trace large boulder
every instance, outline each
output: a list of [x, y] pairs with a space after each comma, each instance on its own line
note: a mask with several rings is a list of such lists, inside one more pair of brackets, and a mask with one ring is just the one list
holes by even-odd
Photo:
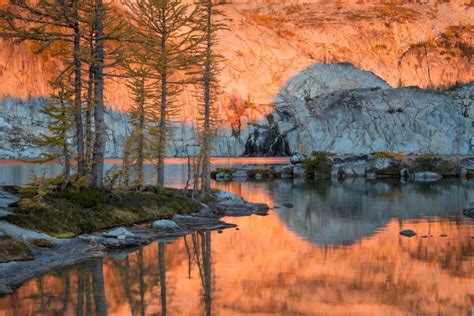
[[326, 151], [342, 154], [366, 154], [378, 151], [391, 151], [409, 153], [420, 153], [451, 154], [459, 152], [464, 154], [470, 152], [470, 137], [469, 126], [470, 120], [463, 116], [460, 105], [447, 95], [439, 92], [414, 88], [387, 89], [373, 88], [360, 88], [349, 90], [343, 90], [321, 95], [307, 100], [291, 99], [277, 103], [276, 111], [280, 120], [275, 122], [281, 127], [280, 132], [287, 139], [290, 149], [305, 148], [305, 155], [314, 151]]
[[291, 164], [295, 165], [300, 164], [302, 163], [305, 157], [301, 154], [297, 152], [294, 152], [290, 158], [290, 160]]

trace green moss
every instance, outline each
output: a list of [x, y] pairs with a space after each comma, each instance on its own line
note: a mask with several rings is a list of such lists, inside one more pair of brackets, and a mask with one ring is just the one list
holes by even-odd
[[234, 172], [235, 171], [231, 168], [217, 168], [216, 171], [217, 175], [218, 173], [222, 173], [233, 174]]
[[147, 187], [147, 192], [113, 192], [101, 189], [85, 188], [75, 192], [56, 192], [48, 193], [44, 198], [42, 203], [37, 203], [25, 197], [12, 214], [6, 217], [6, 221], [22, 227], [46, 233], [56, 237], [66, 238], [71, 236], [95, 231], [112, 227], [155, 220], [161, 218], [168, 218], [177, 213], [184, 214], [197, 212], [202, 207], [199, 203], [183, 196], [179, 191], [155, 187]]
[[323, 175], [329, 175], [332, 170], [332, 162], [330, 158], [331, 154], [327, 152], [313, 152], [311, 157], [303, 159], [303, 164], [305, 171], [307, 177], [314, 177], [315, 173]]
[[402, 161], [406, 159], [406, 156], [402, 154], [394, 152], [386, 151], [378, 151], [380, 152], [375, 152], [373, 155], [374, 158], [379, 159], [386, 159], [384, 158], [394, 159], [400, 161]]
[[50, 234], [51, 236], [59, 239], [66, 239], [75, 237], [75, 234], [72, 232], [62, 232], [60, 233], [54, 233]]
[[18, 261], [31, 260], [32, 257], [28, 248], [23, 244], [8, 237], [2, 237], [0, 240], [0, 263], [12, 261]]
[[216, 201], [216, 198], [214, 196], [207, 194], [209, 195], [204, 196], [201, 201], [202, 203], [207, 204], [211, 203], [212, 202]]

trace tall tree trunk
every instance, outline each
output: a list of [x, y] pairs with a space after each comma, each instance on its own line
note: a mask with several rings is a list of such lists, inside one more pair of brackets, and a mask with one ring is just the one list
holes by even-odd
[[138, 147], [136, 167], [137, 189], [141, 191], [144, 185], [144, 170], [143, 172], [144, 164], [144, 158], [145, 136], [145, 78], [143, 77], [140, 82], [140, 94], [141, 92], [139, 103], [139, 107], [138, 111], [139, 113], [137, 130], [138, 129], [137, 141]]
[[80, 33], [79, 21], [78, 4], [79, 0], [74, 0], [73, 4], [73, 8], [74, 50], [73, 56], [74, 62], [74, 77], [75, 75], [74, 84], [75, 96], [74, 103], [75, 109], [74, 118], [76, 129], [77, 157], [77, 170], [80, 175], [85, 175], [84, 136], [82, 118], [82, 77], [81, 72], [82, 65], [80, 53], [81, 46], [80, 41], [81, 34]]
[[211, 112], [211, 77], [212, 49], [211, 26], [212, 4], [212, 0], [207, 0], [207, 4], [206, 8], [207, 12], [206, 37], [206, 51], [205, 58], [204, 81], [204, 125], [202, 149], [202, 173], [201, 177], [203, 194], [209, 194], [211, 189], [210, 180], [210, 152], [211, 130], [211, 124], [210, 120]]
[[89, 74], [87, 92], [87, 105], [85, 113], [85, 148], [86, 146], [85, 155], [85, 168], [89, 173], [92, 164], [93, 142], [92, 120], [92, 116], [94, 107], [93, 93], [94, 85], [94, 67], [92, 63], [89, 67], [88, 74]]
[[157, 173], [158, 173], [157, 180], [157, 185], [164, 186], [164, 166], [165, 154], [166, 124], [167, 90], [167, 51], [166, 53], [167, 45], [166, 41], [167, 37], [166, 18], [166, 13], [163, 13], [161, 22], [163, 28], [162, 32], [161, 47], [161, 51], [163, 55], [162, 59], [161, 72], [161, 105], [160, 109], [159, 136], [158, 152]]
[[104, 76], [103, 72], [104, 56], [104, 42], [103, 17], [104, 11], [103, 0], [95, 0], [96, 10], [95, 24], [96, 34], [95, 59], [94, 62], [94, 86], [95, 108], [94, 114], [95, 124], [95, 135], [92, 170], [92, 186], [99, 188], [103, 187], [104, 158], [105, 154], [106, 134], [104, 118], [104, 113], [105, 109], [104, 102]]

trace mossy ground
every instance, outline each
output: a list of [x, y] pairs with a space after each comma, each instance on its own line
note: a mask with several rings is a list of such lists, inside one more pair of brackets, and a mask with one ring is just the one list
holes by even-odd
[[41, 202], [35, 201], [33, 196], [23, 193], [23, 199], [17, 204], [13, 213], [4, 219], [13, 224], [36, 231], [43, 232], [55, 237], [66, 238], [81, 234], [118, 226], [151, 221], [162, 218], [169, 218], [176, 214], [187, 214], [197, 212], [202, 207], [199, 203], [184, 196], [181, 191], [176, 190], [148, 187], [145, 192], [115, 192], [102, 189], [84, 188], [78, 191], [62, 192], [49, 192], [43, 197]]
[[0, 263], [12, 261], [19, 261], [28, 260], [32, 259], [31, 255], [27, 247], [23, 244], [14, 240], [9, 237], [0, 237]]

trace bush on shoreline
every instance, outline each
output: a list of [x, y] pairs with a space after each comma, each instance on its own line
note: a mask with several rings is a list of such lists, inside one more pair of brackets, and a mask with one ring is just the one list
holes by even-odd
[[331, 155], [329, 152], [325, 152], [321, 151], [322, 152], [313, 152], [310, 157], [304, 159], [302, 163], [305, 170], [306, 177], [313, 177], [317, 174], [324, 175], [330, 175], [332, 170], [332, 166]]

